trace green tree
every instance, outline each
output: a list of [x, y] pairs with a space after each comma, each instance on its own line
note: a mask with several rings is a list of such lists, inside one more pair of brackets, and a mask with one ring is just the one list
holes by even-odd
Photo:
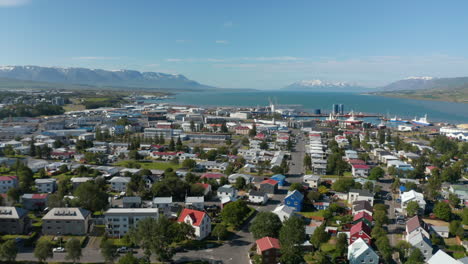
[[218, 222], [212, 231], [212, 235], [216, 237], [217, 237], [218, 240], [222, 240], [226, 238], [229, 233], [225, 224], [221, 223], [219, 223]]
[[185, 159], [182, 163], [182, 167], [185, 168], [186, 168], [190, 170], [190, 169], [194, 169], [195, 168], [197, 164], [196, 161], [195, 161], [191, 159]]
[[256, 124], [254, 123], [253, 122], [252, 129], [249, 130], [249, 136], [251, 137], [255, 137], [257, 134]]
[[459, 198], [456, 194], [450, 193], [449, 196], [449, 201], [451, 206], [455, 208], [458, 208], [460, 205], [461, 200]]
[[375, 244], [376, 244], [378, 250], [381, 254], [385, 262], [390, 262], [392, 258], [393, 249], [390, 244], [389, 240], [387, 236], [383, 236], [379, 238], [378, 238]]
[[73, 262], [74, 263], [82, 257], [82, 252], [81, 245], [79, 240], [75, 238], [71, 238], [71, 239], [67, 241], [65, 245], [66, 253], [66, 259], [68, 260], [72, 260]]
[[11, 200], [17, 202], [18, 202], [21, 195], [21, 190], [18, 188], [13, 187], [15, 188], [10, 188], [7, 192], [7, 197]]
[[281, 246], [281, 250], [282, 256], [281, 260], [285, 263], [298, 263], [297, 260], [302, 258], [302, 251], [300, 245], [306, 240], [304, 223], [302, 219], [296, 216], [292, 216], [286, 220], [280, 230], [279, 235], [279, 239]]
[[237, 189], [242, 190], [246, 187], [246, 180], [242, 177], [238, 177], [238, 179], [237, 177], [234, 185]]
[[318, 249], [320, 247], [321, 243], [326, 243], [329, 239], [329, 235], [325, 230], [325, 224], [324, 222], [321, 226], [317, 227], [311, 237], [311, 241], [310, 241], [313, 246]]
[[425, 263], [424, 258], [425, 260], [424, 256], [421, 251], [417, 248], [413, 247], [405, 264], [421, 264]]
[[103, 239], [100, 246], [101, 252], [102, 255], [106, 263], [114, 263], [114, 261], [118, 258], [118, 254], [116, 250], [117, 249], [111, 241], [106, 239], [105, 240]]
[[100, 189], [98, 185], [92, 182], [88, 181], [79, 185], [74, 193], [77, 198], [78, 204], [82, 207], [93, 212], [103, 210], [107, 206], [108, 202], [108, 195]]
[[11, 240], [7, 240], [1, 245], [0, 250], [0, 257], [1, 259], [6, 261], [12, 263], [15, 261], [18, 251], [18, 249], [14, 240], [10, 239]]
[[301, 183], [292, 183], [289, 188], [288, 190], [291, 191], [298, 190], [296, 191], [303, 192], [304, 190], [304, 188]]
[[319, 201], [321, 197], [321, 193], [317, 191], [310, 191], [307, 193], [307, 197], [310, 202], [317, 201]]
[[168, 146], [168, 150], [173, 151], [175, 150], [175, 143], [173, 138], [171, 136], [170, 142]]
[[335, 248], [336, 248], [335, 251], [338, 256], [342, 256], [345, 254], [348, 247], [348, 239], [346, 234], [342, 233], [340, 233], [337, 238], [337, 240]]
[[221, 212], [221, 217], [224, 223], [237, 227], [242, 223], [242, 221], [249, 212], [250, 209], [246, 205], [245, 201], [241, 200], [240, 200], [230, 203], [229, 203], [225, 206], [224, 207]]
[[354, 187], [355, 183], [355, 182], [353, 179], [349, 178], [340, 178], [333, 183], [331, 188], [335, 191], [340, 192], [348, 192], [350, 189]]
[[381, 178], [385, 175], [385, 171], [379, 166], [378, 166], [371, 169], [370, 174], [368, 178], [371, 180], [377, 180]]
[[419, 214], [418, 213], [420, 209], [418, 202], [414, 201], [410, 201], [407, 205], [406, 211], [409, 217], [411, 217], [417, 214]]
[[282, 225], [281, 221], [277, 215], [271, 212], [259, 212], [251, 224], [249, 230], [253, 235], [255, 239], [258, 239], [266, 236], [273, 237], [277, 238], [279, 234], [279, 230], [281, 229]]
[[137, 258], [133, 255], [134, 254], [130, 252], [126, 254], [121, 258], [119, 259], [118, 264], [139, 264], [139, 262]]
[[41, 262], [45, 262], [48, 258], [52, 258], [53, 256], [53, 251], [52, 253], [53, 246], [51, 242], [47, 240], [39, 240], [39, 241], [36, 245], [34, 251], [34, 256]]
[[464, 225], [468, 225], [468, 208], [464, 208], [462, 214], [463, 223]]
[[436, 217], [443, 220], [448, 221], [450, 220], [452, 215], [450, 205], [444, 202], [438, 202], [434, 207], [433, 211]]
[[458, 236], [461, 238], [463, 238], [464, 233], [464, 229], [462, 224], [460, 221], [456, 220], [452, 221], [451, 220], [449, 227], [449, 231], [452, 236]]

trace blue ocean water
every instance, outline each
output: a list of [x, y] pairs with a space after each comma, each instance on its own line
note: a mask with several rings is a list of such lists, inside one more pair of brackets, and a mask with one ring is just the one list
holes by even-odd
[[388, 117], [398, 116], [398, 117], [411, 119], [427, 114], [430, 122], [468, 123], [468, 104], [464, 103], [458, 103], [395, 98], [349, 93], [308, 92], [298, 91], [217, 91], [215, 92], [186, 92], [175, 94], [176, 98], [164, 101], [177, 104], [204, 106], [265, 106], [269, 104], [268, 98], [271, 98], [279, 104], [289, 104], [302, 105], [302, 110], [311, 111], [314, 109], [320, 109], [324, 112], [329, 113], [332, 108], [332, 104], [344, 104], [346, 113], [350, 111], [388, 115]]

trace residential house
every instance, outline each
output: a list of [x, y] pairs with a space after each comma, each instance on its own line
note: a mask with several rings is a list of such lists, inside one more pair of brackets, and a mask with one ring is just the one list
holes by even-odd
[[212, 189], [211, 190], [211, 185], [206, 183], [195, 183], [198, 185], [202, 186], [204, 190], [204, 196], [206, 196], [210, 193]]
[[281, 248], [279, 241], [277, 238], [267, 237], [263, 237], [263, 238], [256, 240], [256, 245], [257, 251], [256, 249], [257, 254], [261, 256], [262, 258], [262, 263], [265, 264], [275, 264], [279, 263], [279, 261], [281, 254], [280, 250]]
[[318, 175], [304, 175], [303, 178], [303, 182], [307, 184], [310, 188], [318, 188], [318, 187], [320, 183], [320, 178], [322, 178]]
[[228, 177], [228, 179], [229, 183], [234, 184], [238, 178], [243, 178], [247, 184], [251, 183], [253, 180], [253, 176], [246, 174], [233, 174]]
[[0, 234], [23, 234], [27, 233], [28, 229], [29, 229], [30, 223], [28, 216], [28, 211], [22, 208], [5, 206], [0, 206]]
[[201, 168], [199, 169], [210, 170], [225, 171], [229, 163], [225, 162], [207, 161], [203, 161], [205, 162], [201, 162], [197, 163], [197, 167]]
[[358, 238], [358, 239], [348, 246], [348, 255], [347, 257], [350, 264], [378, 264], [379, 262], [379, 257], [377, 253], [368, 245], [368, 243], [361, 238]]
[[45, 179], [36, 179], [35, 182], [35, 186], [38, 192], [41, 193], [53, 193], [56, 189], [56, 182], [57, 180], [53, 178], [47, 178]]
[[368, 177], [370, 171], [370, 167], [369, 165], [361, 164], [353, 164], [352, 167], [352, 173], [353, 177]]
[[112, 237], [122, 237], [133, 227], [141, 220], [147, 218], [152, 218], [157, 219], [159, 216], [158, 209], [154, 208], [112, 208], [107, 210], [104, 214], [105, 223], [106, 229], [107, 234]]
[[364, 211], [361, 211], [353, 216], [353, 224], [356, 224], [360, 222], [364, 222], [367, 226], [371, 227], [373, 224], [373, 219], [372, 215], [371, 215]]
[[237, 195], [237, 190], [231, 185], [223, 185], [217, 189], [217, 194], [218, 198], [229, 197], [236, 197]]
[[414, 201], [416, 201], [418, 204], [421, 211], [424, 212], [426, 204], [426, 202], [424, 199], [424, 195], [421, 193], [417, 192], [413, 190], [411, 190], [407, 192], [403, 192], [401, 196], [401, 208], [404, 210], [406, 210], [406, 208], [409, 202]]
[[275, 174], [277, 175], [273, 175], [270, 179], [277, 181], [279, 186], [280, 186], [280, 187], [285, 185], [286, 181], [286, 176], [285, 176], [281, 174]]
[[194, 228], [195, 232], [195, 235], [196, 239], [201, 240], [207, 237], [211, 232], [211, 220], [207, 213], [201, 211], [184, 208], [177, 221], [179, 222], [183, 222], [190, 225]]
[[0, 193], [6, 193], [12, 188], [16, 188], [18, 185], [18, 177], [16, 176], [0, 176]]
[[221, 173], [204, 173], [201, 177], [201, 179], [205, 179], [203, 178], [209, 179], [213, 179], [217, 181], [219, 183], [222, 177], [225, 177], [225, 175]]
[[294, 213], [294, 208], [284, 205], [278, 205], [273, 211], [274, 214], [278, 215], [278, 216], [282, 222], [283, 222], [291, 217]]
[[423, 234], [425, 237], [430, 238], [430, 227], [416, 215], [408, 220], [406, 224], [406, 241], [409, 242], [409, 239], [413, 236], [419, 233]]
[[159, 213], [165, 215], [166, 217], [170, 217], [171, 215], [171, 208], [173, 204], [173, 200], [172, 197], [155, 197], [152, 202], [152, 206], [153, 208], [157, 208], [159, 211]]
[[255, 204], [262, 204], [262, 205], [266, 204], [268, 200], [268, 196], [266, 192], [260, 191], [250, 190], [249, 194], [248, 201]]
[[91, 212], [81, 208], [52, 208], [42, 219], [42, 233], [46, 235], [86, 235], [88, 232], [90, 224]]
[[329, 208], [330, 206], [330, 202], [326, 201], [316, 201], [318, 202], [313, 202], [313, 204], [315, 208], [315, 209], [320, 210], [324, 210]]
[[187, 196], [185, 199], [185, 204], [186, 208], [203, 211], [204, 209], [204, 196]]
[[131, 178], [129, 177], [124, 177], [116, 176], [109, 180], [109, 181], [111, 185], [111, 189], [114, 191], [119, 192], [125, 192], [127, 188], [127, 184], [131, 181]]
[[425, 236], [422, 232], [418, 232], [410, 237], [408, 240], [409, 244], [410, 244], [414, 247], [419, 249], [424, 256], [424, 257], [426, 261], [430, 259], [431, 258], [433, 253], [433, 249], [431, 239]]
[[80, 185], [83, 183], [90, 181], [93, 181], [93, 178], [89, 177], [74, 177], [70, 179], [70, 180], [72, 184], [73, 189], [75, 190]]
[[303, 194], [296, 190], [293, 191], [289, 192], [288, 192], [287, 196], [284, 199], [284, 203], [288, 206], [292, 207], [296, 211], [300, 212], [302, 210], [302, 206], [303, 198], [304, 198]]
[[369, 246], [371, 243], [371, 228], [361, 221], [351, 227], [350, 233], [350, 237], [349, 243], [350, 245], [360, 238], [366, 242]]
[[442, 250], [439, 249], [426, 263], [429, 264], [442, 264], [440, 263], [447, 264], [466, 264], [466, 262], [462, 262], [461, 260], [457, 260], [452, 257]]
[[23, 206], [24, 209], [31, 210], [40, 210], [44, 209], [47, 205], [48, 195], [50, 194], [23, 194], [20, 198], [20, 202]]
[[258, 189], [262, 192], [269, 194], [274, 194], [277, 192], [278, 188], [278, 181], [276, 181], [272, 179], [268, 179], [266, 180], [265, 180], [260, 183], [260, 188]]
[[348, 201], [349, 203], [353, 203], [356, 201], [368, 201], [372, 206], [374, 202], [374, 194], [368, 191], [369, 190], [354, 189], [350, 189], [350, 190], [348, 193]]
[[432, 231], [438, 235], [443, 238], [448, 238], [449, 236], [449, 227], [447, 226], [439, 226], [431, 225], [431, 227]]
[[122, 207], [125, 208], [140, 208], [142, 203], [142, 201], [141, 197], [137, 196], [127, 196], [122, 198]]

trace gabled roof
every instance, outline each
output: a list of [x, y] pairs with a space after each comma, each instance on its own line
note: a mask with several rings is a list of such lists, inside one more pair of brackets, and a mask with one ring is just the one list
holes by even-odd
[[429, 264], [442, 264], [440, 263], [447, 264], [462, 264], [462, 262], [453, 258], [445, 252], [441, 250], [439, 250], [426, 262]]
[[264, 237], [262, 238], [257, 240], [256, 242], [258, 249], [262, 252], [271, 249], [281, 249], [280, 244], [278, 239], [270, 237]]
[[408, 220], [406, 224], [407, 232], [410, 233], [414, 231], [416, 229], [420, 227], [427, 231], [429, 233], [430, 230], [429, 229], [428, 225], [419, 218], [420, 217], [416, 215]]
[[352, 167], [355, 169], [369, 169], [370, 167], [369, 165], [361, 164], [352, 164]]
[[278, 184], [278, 181], [272, 179], [268, 179], [266, 180], [265, 180], [260, 183], [261, 185], [265, 184], [276, 185]]
[[10, 181], [19, 179], [16, 177], [18, 176], [0, 176], [0, 181]]
[[424, 235], [420, 232], [417, 232], [417, 233], [411, 236], [408, 241], [411, 245], [415, 246], [419, 244], [424, 242], [429, 245], [432, 246], [431, 240]]
[[353, 202], [353, 207], [354, 211], [357, 211], [366, 210], [372, 213], [373, 211], [373, 207], [371, 205], [368, 201], [360, 200], [362, 201], [357, 201]]
[[299, 201], [303, 200], [303, 194], [296, 190], [295, 190], [291, 192], [288, 192], [287, 196], [284, 199], [292, 198]]
[[274, 175], [270, 178], [278, 181], [282, 181], [286, 179], [286, 176], [285, 176], [281, 174], [278, 174]]
[[[371, 251], [372, 253], [376, 254], [372, 249], [362, 238], [358, 238], [358, 239], [348, 246], [348, 260], [357, 258], [367, 251]], [[378, 261], [375, 261], [375, 263], [378, 263]]]
[[363, 211], [359, 212], [358, 214], [354, 215], [353, 220], [354, 221], [356, 221], [362, 218], [364, 218], [370, 222], [374, 221], [373, 220], [373, 217], [367, 213]]
[[370, 236], [371, 233], [371, 229], [362, 221], [352, 226], [350, 231], [350, 235], [352, 235], [361, 231], [365, 232], [366, 234]]
[[374, 197], [374, 194], [369, 191], [364, 189], [365, 190], [359, 189], [350, 189], [349, 193], [358, 193], [359, 196]]
[[259, 196], [263, 197], [265, 194], [264, 192], [255, 190], [250, 190], [249, 193], [250, 196]]
[[184, 208], [177, 221], [180, 222], [185, 222], [185, 220], [187, 216], [191, 218], [194, 226], [200, 226], [202, 222], [204, 217], [205, 217], [206, 213], [201, 211], [189, 209]]
[[224, 174], [218, 173], [207, 173], [203, 174], [201, 178], [206, 178], [211, 179], [209, 178], [216, 179], [220, 179], [220, 178], [225, 176]]
[[168, 204], [172, 203], [173, 200], [172, 197], [156, 197], [154, 198], [153, 199], [153, 204]]

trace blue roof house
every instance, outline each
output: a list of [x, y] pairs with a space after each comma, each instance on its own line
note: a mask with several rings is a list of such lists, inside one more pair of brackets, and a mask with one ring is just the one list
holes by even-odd
[[302, 210], [303, 194], [296, 190], [287, 193], [289, 194], [284, 198], [284, 204], [295, 209], [295, 211], [299, 212]]
[[284, 186], [286, 181], [286, 176], [285, 176], [281, 174], [277, 174], [270, 177], [270, 178], [276, 181], [278, 181], [278, 185], [280, 186]]

